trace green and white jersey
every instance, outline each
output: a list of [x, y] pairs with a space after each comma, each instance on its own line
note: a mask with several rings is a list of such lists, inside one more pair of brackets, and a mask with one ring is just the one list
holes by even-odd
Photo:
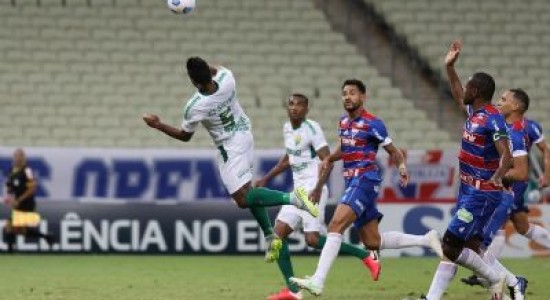
[[306, 119], [298, 128], [294, 129], [289, 121], [284, 124], [283, 130], [285, 145], [292, 171], [294, 184], [296, 187], [300, 186], [310, 190], [314, 188], [318, 179], [320, 161], [317, 156], [317, 151], [327, 145], [326, 139], [322, 130], [318, 123], [314, 121]]
[[194, 132], [199, 122], [202, 124], [212, 138], [214, 143], [217, 147], [222, 146], [239, 144], [235, 139], [242, 133], [251, 137], [251, 124], [249, 119], [244, 112], [238, 101], [237, 97], [236, 82], [232, 72], [228, 68], [220, 67], [213, 79], [218, 85], [218, 89], [213, 95], [203, 95], [197, 91], [188, 101], [183, 112], [183, 120], [180, 127], [187, 132]]

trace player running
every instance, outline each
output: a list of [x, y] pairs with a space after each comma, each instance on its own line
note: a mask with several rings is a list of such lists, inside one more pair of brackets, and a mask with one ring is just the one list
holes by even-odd
[[[494, 80], [490, 75], [481, 72], [472, 74], [464, 89], [454, 68], [454, 64], [458, 58], [462, 46], [459, 41], [455, 41], [448, 52], [445, 61], [447, 72], [451, 86], [453, 97], [468, 115], [463, 131], [462, 146], [459, 155], [460, 175], [461, 183], [458, 197], [457, 210], [451, 221], [443, 238], [443, 251], [446, 258], [440, 262], [427, 295], [425, 299], [433, 300], [440, 299], [446, 289], [456, 273], [457, 264], [472, 270], [488, 280], [490, 287], [490, 292], [493, 300], [501, 300], [505, 280], [498, 270], [483, 259], [483, 253], [472, 250], [466, 247], [467, 243], [478, 244], [483, 238], [483, 229], [488, 223], [503, 197], [502, 180], [511, 181], [512, 179], [505, 176], [512, 163], [506, 124], [501, 114], [491, 102], [495, 88]], [[473, 249], [479, 250], [479, 247], [472, 246]]]
[[[515, 175], [518, 180], [512, 184], [513, 193], [510, 196], [505, 198], [499, 207], [497, 215], [487, 227], [487, 231], [484, 241], [485, 245], [490, 247], [487, 255], [498, 257], [504, 245], [503, 240], [493, 238], [494, 234], [501, 226], [505, 225], [506, 220], [510, 217], [519, 233], [525, 235], [529, 230], [542, 233], [540, 237], [542, 245], [546, 242], [544, 238], [548, 239], [548, 232], [540, 226], [528, 223], [527, 214], [528, 210], [524, 202], [524, 195], [527, 188], [528, 172], [528, 154], [534, 142], [537, 141], [542, 145], [542, 153], [545, 153], [546, 146], [539, 130], [530, 129], [530, 121], [526, 119], [524, 115], [528, 109], [530, 100], [526, 92], [521, 89], [512, 89], [505, 92], [496, 105], [505, 118], [509, 129], [512, 142], [514, 161], [514, 167], [507, 173], [510, 173], [516, 169]], [[502, 270], [507, 273], [507, 284], [513, 299], [518, 300], [524, 299], [527, 286], [527, 280], [522, 277], [517, 277], [506, 270]], [[479, 278], [475, 274], [470, 277], [461, 279], [462, 282], [471, 285], [485, 285], [484, 280]], [[541, 183], [544, 183], [544, 178], [541, 178]], [[541, 127], [533, 127], [537, 129]]]
[[319, 215], [319, 210], [308, 198], [307, 192], [301, 187], [296, 188], [292, 193], [286, 193], [259, 187], [255, 188], [251, 187], [253, 154], [253, 138], [250, 121], [237, 100], [236, 87], [236, 82], [232, 72], [227, 68], [209, 66], [206, 61], [198, 57], [192, 57], [187, 60], [186, 66], [188, 75], [197, 91], [186, 104], [181, 128], [177, 128], [162, 122], [158, 116], [153, 114], [144, 114], [143, 119], [147, 125], [175, 139], [185, 142], [190, 141], [199, 123], [201, 123], [211, 136], [218, 151], [218, 165], [222, 180], [229, 193], [240, 208], [249, 208], [264, 234], [267, 243], [265, 258], [267, 262], [274, 262], [279, 256], [279, 252], [283, 245], [282, 241], [274, 232], [267, 211], [265, 207], [291, 204], [306, 211], [315, 217]]
[[[294, 185], [305, 187], [310, 194], [310, 199], [318, 204], [320, 213], [316, 218], [304, 211], [288, 205], [282, 207], [277, 217], [274, 229], [276, 234], [284, 241], [281, 253], [277, 261], [279, 268], [285, 279], [287, 287], [267, 298], [269, 300], [295, 300], [302, 299], [302, 295], [297, 285], [290, 283], [290, 278], [294, 276], [288, 245], [286, 238], [293, 232], [301, 228], [304, 233], [306, 242], [311, 248], [322, 249], [326, 241], [324, 218], [324, 213], [328, 195], [328, 189], [325, 184], [331, 171], [324, 168], [320, 173], [319, 166], [320, 162], [328, 157], [330, 153], [323, 131], [317, 122], [306, 118], [308, 111], [308, 99], [304, 94], [293, 93], [287, 101], [287, 110], [289, 121], [284, 124], [283, 131], [286, 153], [272, 169], [262, 178], [255, 182], [255, 186], [264, 186], [272, 179], [291, 167]], [[347, 243], [343, 242], [339, 252], [352, 255], [362, 260], [372, 273], [373, 277], [377, 278], [380, 268], [378, 261], [371, 258], [366, 250]]]
[[[322, 251], [316, 272], [311, 278], [291, 278], [291, 281], [315, 295], [322, 294], [326, 277], [332, 264], [341, 248], [342, 240], [342, 233], [353, 223], [358, 230], [360, 239], [366, 247], [376, 254], [374, 259], [378, 259], [377, 250], [403, 246], [413, 241], [400, 242], [400, 237], [413, 236], [394, 232], [389, 235], [388, 241], [384, 241], [384, 236], [379, 236], [378, 225], [383, 215], [377, 210], [376, 201], [380, 187], [381, 179], [375, 160], [378, 149], [381, 146], [387, 151], [392, 159], [398, 165], [401, 186], [407, 186], [409, 177], [402, 152], [394, 146], [382, 120], [367, 112], [364, 108], [364, 102], [366, 98], [366, 88], [362, 81], [351, 79], [345, 81], [342, 87], [342, 101], [347, 114], [340, 119], [339, 133], [341, 142], [338, 148], [330, 156], [323, 160], [322, 170], [330, 170], [332, 163], [338, 160], [343, 160], [346, 191], [336, 209], [333, 217], [329, 225], [327, 240]], [[431, 246], [430, 237], [434, 238], [435, 250], [440, 246], [436, 231], [434, 235], [420, 236], [420, 240], [426, 240], [425, 246]], [[411, 244], [419, 246], [419, 242]], [[384, 243], [388, 243], [388, 247], [384, 247]]]

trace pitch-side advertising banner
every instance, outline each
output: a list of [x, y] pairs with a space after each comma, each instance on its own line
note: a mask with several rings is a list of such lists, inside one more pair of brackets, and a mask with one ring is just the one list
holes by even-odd
[[[16, 247], [21, 252], [90, 253], [138, 253], [161, 254], [254, 254], [261, 253], [264, 248], [263, 236], [248, 210], [243, 210], [229, 202], [194, 202], [162, 205], [154, 203], [120, 203], [116, 204], [65, 202], [50, 201], [39, 203], [39, 210], [43, 218], [40, 228], [44, 231], [53, 232], [57, 237], [57, 241], [51, 248], [43, 241], [18, 237]], [[431, 229], [435, 229], [443, 233], [452, 215], [453, 204], [381, 204], [379, 208], [385, 215], [380, 228], [381, 233], [394, 230], [412, 234], [423, 234]], [[526, 257], [531, 256], [548, 256], [550, 252], [519, 235], [508, 225], [504, 256]], [[529, 221], [550, 228], [550, 205], [531, 206]], [[384, 250], [382, 256], [414, 256], [435, 255], [426, 248], [415, 247], [410, 249]], [[301, 234], [293, 234], [290, 248], [292, 252], [311, 253], [315, 252], [308, 248]], [[3, 226], [8, 215], [8, 209], [3, 206], [0, 210], [0, 226]], [[358, 243], [357, 237], [353, 231], [345, 234], [346, 241]], [[328, 206], [326, 220], [330, 220], [334, 207]], [[6, 246], [0, 237], [0, 251], [4, 251]], [[274, 219], [277, 212], [275, 208], [269, 211]]]
[[[219, 175], [216, 158], [217, 150], [209, 149], [180, 150], [176, 149], [102, 149], [80, 148], [27, 148], [28, 165], [33, 169], [38, 181], [38, 197], [42, 200], [90, 200], [107, 202], [114, 199], [131, 202], [182, 202], [212, 200], [228, 200], [229, 198]], [[400, 187], [398, 183], [399, 177], [395, 165], [391, 165], [385, 152], [381, 151], [377, 162], [380, 167], [383, 181], [379, 202], [453, 202], [458, 186], [456, 151], [437, 151], [412, 151], [406, 152], [411, 181], [407, 187]], [[255, 155], [256, 159], [254, 169], [257, 178], [267, 173], [277, 162], [284, 153], [280, 150], [256, 150]], [[338, 200], [344, 191], [340, 165], [336, 164], [328, 185], [333, 201]], [[14, 147], [0, 147], [0, 181], [4, 182], [10, 167]], [[288, 171], [272, 181], [269, 187], [284, 191], [292, 190], [292, 176]], [[4, 185], [0, 185], [0, 195], [3, 194]]]

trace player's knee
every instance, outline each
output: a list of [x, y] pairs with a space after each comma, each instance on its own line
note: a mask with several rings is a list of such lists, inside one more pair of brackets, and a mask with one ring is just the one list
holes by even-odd
[[318, 234], [309, 233], [308, 235], [307, 233], [305, 237], [307, 245], [311, 247], [317, 247], [317, 246], [319, 242], [319, 238]]
[[454, 262], [457, 260], [461, 252], [464, 247], [465, 241], [462, 240], [458, 237], [452, 233], [448, 231], [447, 230], [443, 237], [442, 243], [442, 247], [443, 253], [448, 259]]
[[365, 247], [370, 250], [380, 250], [380, 240], [369, 240], [364, 242]]
[[522, 222], [517, 222], [513, 224], [516, 230], [519, 234], [524, 235], [528, 232], [529, 228], [530, 227], [528, 223], [526, 224]]

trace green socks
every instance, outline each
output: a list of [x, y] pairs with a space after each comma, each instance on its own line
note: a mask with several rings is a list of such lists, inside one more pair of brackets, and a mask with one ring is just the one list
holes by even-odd
[[255, 207], [251, 206], [249, 208], [252, 214], [258, 223], [260, 227], [264, 234], [264, 237], [268, 237], [269, 235], [273, 234], [273, 228], [267, 211], [265, 207]]
[[[362, 260], [367, 257], [368, 257], [369, 253], [368, 251], [362, 248], [353, 245], [348, 243], [342, 242], [341, 245], [339, 253], [352, 255]], [[326, 241], [326, 236], [320, 235], [319, 238], [318, 245], [314, 248], [321, 250], [323, 247]]]
[[271, 206], [287, 205], [291, 204], [290, 201], [290, 194], [282, 192], [261, 187], [257, 188], [251, 188], [246, 195], [246, 202], [249, 207], [253, 207], [258, 206], [262, 207]]
[[291, 283], [289, 279], [294, 276], [292, 264], [290, 258], [290, 254], [287, 240], [284, 238], [282, 248], [280, 251], [279, 257], [277, 261], [279, 268], [285, 279], [286, 284], [289, 290], [295, 293], [299, 292], [299, 288], [295, 284]]

